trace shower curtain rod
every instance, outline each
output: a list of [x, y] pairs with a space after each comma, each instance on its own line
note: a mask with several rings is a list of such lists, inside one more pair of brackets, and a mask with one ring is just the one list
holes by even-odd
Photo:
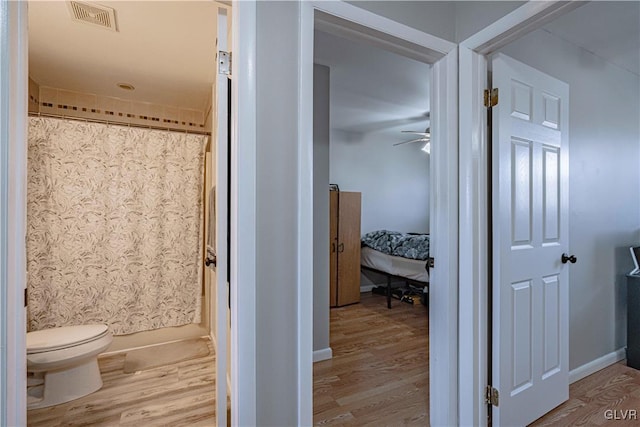
[[112, 121], [98, 119], [84, 118], [78, 117], [36, 112], [29, 112], [28, 115], [32, 117], [46, 117], [63, 119], [87, 122], [107, 124], [129, 127], [168, 131], [182, 133], [211, 136], [211, 132], [203, 131], [191, 130], [173, 129], [168, 127], [123, 123]]

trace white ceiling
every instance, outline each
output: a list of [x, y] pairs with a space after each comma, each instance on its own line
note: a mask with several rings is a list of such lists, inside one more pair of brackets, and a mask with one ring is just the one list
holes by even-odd
[[559, 18], [545, 26], [545, 30], [606, 60], [637, 75], [640, 75], [640, 1], [593, 1]]
[[[216, 3], [211, 1], [101, 1], [97, 4], [114, 8], [119, 32], [114, 32], [87, 24], [72, 21], [66, 1], [29, 1], [29, 74], [38, 84], [70, 90], [200, 110], [207, 108], [215, 75]], [[135, 91], [125, 91], [115, 86], [122, 81], [135, 86]]]
[[331, 97], [331, 128], [361, 134], [369, 132], [387, 130], [395, 132], [398, 142], [409, 138], [399, 132], [401, 129], [423, 131], [429, 123], [425, 116], [429, 111], [429, 90], [430, 66], [366, 44], [358, 43], [316, 30], [314, 55], [316, 63], [330, 67]]

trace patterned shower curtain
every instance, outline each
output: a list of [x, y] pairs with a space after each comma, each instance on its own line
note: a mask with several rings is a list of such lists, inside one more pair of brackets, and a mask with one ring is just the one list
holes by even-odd
[[28, 302], [29, 330], [94, 323], [107, 323], [115, 335], [200, 322], [203, 234], [203, 188], [205, 136], [51, 118], [29, 118], [27, 229]]

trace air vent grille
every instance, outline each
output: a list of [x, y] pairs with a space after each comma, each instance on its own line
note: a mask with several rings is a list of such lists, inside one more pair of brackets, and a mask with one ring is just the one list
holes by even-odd
[[101, 28], [108, 29], [112, 31], [117, 31], [114, 9], [94, 4], [90, 4], [77, 1], [68, 1], [70, 12], [73, 20], [97, 26]]

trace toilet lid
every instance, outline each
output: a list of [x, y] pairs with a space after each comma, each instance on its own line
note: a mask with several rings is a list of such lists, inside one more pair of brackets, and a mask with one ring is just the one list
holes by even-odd
[[26, 344], [27, 354], [56, 350], [82, 344], [100, 338], [108, 332], [108, 325], [100, 324], [85, 325], [61, 327], [41, 330], [27, 333]]

